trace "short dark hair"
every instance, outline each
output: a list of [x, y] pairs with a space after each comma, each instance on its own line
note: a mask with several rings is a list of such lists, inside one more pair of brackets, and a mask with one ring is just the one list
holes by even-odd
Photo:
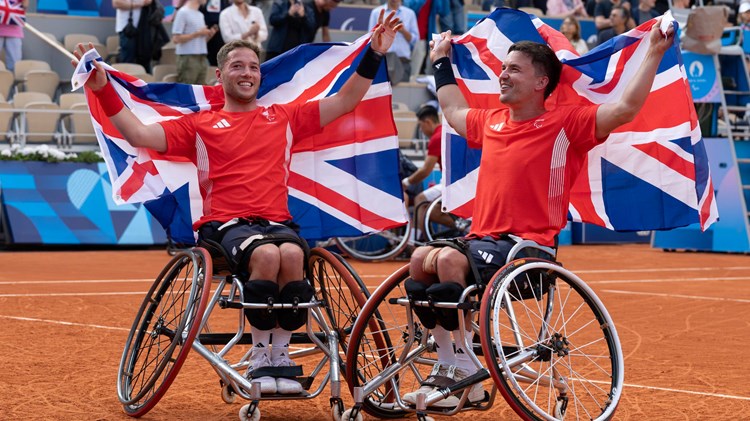
[[247, 48], [255, 52], [259, 59], [261, 55], [260, 48], [257, 44], [253, 42], [240, 39], [231, 41], [223, 46], [221, 48], [217, 54], [217, 62], [219, 69], [222, 69], [224, 64], [225, 64], [229, 53], [234, 50], [240, 48]]
[[436, 108], [431, 105], [424, 105], [416, 112], [417, 120], [421, 120], [429, 118], [436, 122], [439, 121], [438, 113]]
[[542, 74], [548, 77], [549, 81], [544, 93], [544, 98], [549, 97], [559, 83], [562, 70], [562, 65], [552, 49], [547, 45], [529, 41], [521, 41], [511, 45], [507, 53], [515, 51], [523, 53], [530, 57], [537, 72]]

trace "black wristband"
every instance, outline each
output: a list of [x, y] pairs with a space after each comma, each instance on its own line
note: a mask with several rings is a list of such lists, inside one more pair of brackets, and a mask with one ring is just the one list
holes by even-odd
[[441, 58], [437, 60], [433, 63], [433, 71], [435, 79], [436, 91], [440, 89], [443, 86], [452, 84], [457, 85], [457, 82], [454, 75], [450, 60], [447, 56]]
[[359, 75], [365, 78], [373, 80], [376, 76], [379, 69], [381, 61], [382, 61], [383, 55], [375, 51], [370, 47], [368, 47], [357, 68], [356, 71]]

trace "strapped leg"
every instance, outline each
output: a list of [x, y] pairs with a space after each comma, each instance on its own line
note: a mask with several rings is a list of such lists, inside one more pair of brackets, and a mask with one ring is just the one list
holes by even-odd
[[[437, 302], [448, 302], [457, 303], [459, 300], [465, 288], [456, 282], [441, 282], [430, 286], [426, 289], [426, 293], [430, 300]], [[454, 309], [438, 308], [434, 308], [435, 316], [439, 324], [449, 331], [455, 330], [459, 327], [458, 316], [458, 310]]]
[[[429, 286], [410, 278], [404, 281], [404, 287], [409, 299], [413, 301], [427, 301], [429, 298], [426, 291]], [[432, 329], [436, 326], [437, 320], [434, 313], [431, 308], [414, 306], [412, 308], [417, 317], [426, 328]]]
[[[243, 297], [246, 303], [259, 304], [272, 304], [278, 300], [279, 293], [277, 284], [273, 282], [265, 280], [250, 280], [245, 285]], [[270, 330], [276, 327], [277, 321], [277, 314], [273, 311], [262, 309], [246, 309], [245, 314], [251, 325], [263, 330]]]
[[[314, 295], [314, 290], [307, 280], [288, 282], [279, 293], [279, 302], [295, 304], [304, 303], [308, 303]], [[281, 328], [289, 331], [293, 331], [304, 325], [307, 321], [308, 309], [294, 308], [292, 309], [278, 311], [278, 321]]]

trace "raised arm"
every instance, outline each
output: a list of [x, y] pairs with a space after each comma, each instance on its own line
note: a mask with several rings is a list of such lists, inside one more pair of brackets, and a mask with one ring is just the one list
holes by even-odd
[[[166, 137], [161, 125], [156, 123], [147, 125], [143, 124], [120, 100], [115, 91], [113, 86], [109, 83], [106, 72], [98, 61], [94, 61], [95, 69], [84, 86], [93, 92], [99, 99], [103, 106], [105, 113], [127, 142], [133, 146], [149, 148], [159, 152], [165, 152], [167, 148]], [[82, 44], [78, 44], [78, 49], [74, 51], [75, 59], [70, 62], [76, 67], [80, 59], [87, 49]], [[88, 49], [92, 49], [94, 45], [90, 44]]]
[[618, 127], [633, 120], [641, 109], [644, 104], [653, 84], [658, 67], [665, 53], [673, 43], [674, 31], [671, 25], [665, 35], [660, 30], [661, 18], [651, 27], [650, 38], [650, 45], [645, 58], [634, 76], [627, 86], [620, 101], [616, 103], [604, 104], [597, 109], [596, 122], [596, 135], [598, 139], [603, 139]]
[[432, 49], [430, 55], [434, 70], [438, 98], [442, 111], [450, 126], [454, 128], [459, 135], [466, 137], [466, 120], [469, 109], [468, 103], [455, 81], [450, 60], [451, 45], [450, 41], [451, 31], [446, 31], [441, 34], [441, 38], [435, 46], [435, 41], [431, 41], [430, 45]]
[[400, 19], [395, 18], [395, 12], [391, 12], [388, 16], [384, 18], [384, 9], [380, 15], [377, 28], [373, 32], [369, 49], [365, 54], [356, 71], [335, 95], [320, 100], [320, 111], [321, 127], [326, 125], [342, 115], [352, 111], [365, 95], [371, 84], [376, 74], [383, 56], [392, 44], [396, 33], [401, 27]]

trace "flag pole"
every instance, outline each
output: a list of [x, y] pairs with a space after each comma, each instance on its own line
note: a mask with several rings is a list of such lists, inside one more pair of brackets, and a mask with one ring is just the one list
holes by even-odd
[[72, 52], [68, 51], [55, 40], [51, 39], [46, 35], [35, 28], [30, 24], [27, 21], [23, 27], [28, 30], [48, 44], [64, 54], [72, 60], [76, 58]]

